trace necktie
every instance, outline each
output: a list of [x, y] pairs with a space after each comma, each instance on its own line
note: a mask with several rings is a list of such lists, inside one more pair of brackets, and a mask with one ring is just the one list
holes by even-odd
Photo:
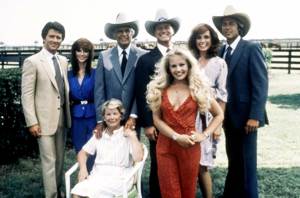
[[172, 49], [169, 48], [167, 48], [166, 53], [167, 53]]
[[123, 56], [121, 64], [121, 67], [122, 77], [124, 74], [127, 62], [126, 51], [124, 50], [123, 49], [122, 54]]
[[61, 74], [59, 65], [55, 56], [52, 57], [52, 58], [55, 71], [55, 77], [58, 87], [60, 95], [60, 97], [61, 107], [64, 103], [64, 81]]
[[226, 61], [228, 68], [230, 63], [230, 62], [232, 54], [231, 56], [231, 54], [232, 48], [229, 46], [228, 46], [226, 51], [225, 60]]

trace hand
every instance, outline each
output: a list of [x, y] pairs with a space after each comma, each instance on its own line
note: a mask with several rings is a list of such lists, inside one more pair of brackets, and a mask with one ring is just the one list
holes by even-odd
[[246, 134], [248, 134], [252, 132], [256, 131], [259, 126], [259, 121], [257, 120], [252, 119], [248, 119], [248, 120], [245, 127]]
[[129, 128], [130, 129], [134, 130], [135, 128], [136, 123], [136, 119], [132, 117], [129, 117], [125, 125], [125, 129]]
[[80, 182], [84, 180], [88, 177], [88, 172], [86, 168], [83, 168], [79, 170], [78, 177], [78, 182]]
[[123, 134], [125, 138], [126, 137], [131, 137], [129, 138], [133, 137], [136, 137], [136, 131], [134, 130], [132, 130], [128, 128], [126, 129], [125, 129]]
[[202, 141], [208, 138], [202, 133], [197, 132], [193, 131], [191, 131], [191, 135], [189, 136], [190, 140], [194, 142], [195, 143], [197, 143]]
[[189, 135], [183, 134], [178, 134], [177, 137], [176, 142], [181, 146], [185, 148], [188, 148], [194, 145], [195, 143], [191, 138]]
[[98, 123], [93, 131], [93, 133], [94, 133], [96, 138], [99, 139], [102, 137], [102, 132], [103, 134], [104, 127], [103, 123]]
[[29, 129], [30, 134], [35, 137], [39, 138], [41, 135], [41, 130], [39, 125], [37, 124], [30, 126]]
[[213, 140], [219, 140], [222, 133], [222, 127], [218, 127], [213, 133]]
[[158, 136], [156, 129], [154, 126], [150, 126], [152, 127], [147, 127], [143, 130], [145, 130], [145, 134], [148, 138], [150, 140], [156, 141], [156, 140]]

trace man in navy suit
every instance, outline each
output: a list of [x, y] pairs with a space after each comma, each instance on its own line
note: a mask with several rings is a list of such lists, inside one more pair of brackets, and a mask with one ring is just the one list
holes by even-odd
[[226, 179], [224, 192], [223, 196], [227, 198], [258, 198], [257, 175], [257, 129], [267, 123], [267, 119], [265, 111], [265, 106], [267, 98], [268, 84], [267, 72], [261, 47], [258, 43], [247, 41], [242, 38], [246, 35], [250, 28], [250, 20], [247, 15], [236, 10], [231, 6], [225, 7], [224, 16], [215, 16], [212, 18], [215, 25], [226, 39], [226, 44], [220, 49], [220, 56], [226, 59], [228, 67], [227, 85], [228, 97], [228, 101], [226, 105], [224, 125], [226, 140], [226, 149], [228, 160], [228, 173]]
[[140, 57], [137, 64], [135, 82], [136, 98], [138, 114], [138, 125], [143, 126], [145, 134], [148, 138], [150, 143], [150, 147], [151, 167], [150, 172], [149, 185], [150, 197], [155, 198], [161, 197], [159, 185], [157, 172], [156, 151], [155, 146], [156, 148], [157, 131], [153, 124], [152, 113], [148, 107], [145, 96], [147, 85], [150, 81], [150, 77], [154, 74], [155, 65], [173, 46], [171, 39], [174, 34], [179, 30], [180, 23], [178, 18], [169, 18], [165, 10], [158, 10], [154, 21], [148, 21], [145, 23], [145, 27], [148, 33], [153, 36], [157, 39], [157, 46], [148, 53]]
[[103, 128], [103, 123], [101, 109], [102, 104], [107, 100], [114, 98], [121, 100], [126, 110], [123, 120], [125, 121], [125, 127], [135, 128], [135, 122], [137, 115], [134, 87], [135, 75], [135, 70], [137, 61], [140, 56], [146, 53], [145, 50], [135, 47], [131, 42], [138, 34], [138, 22], [136, 21], [128, 20], [127, 16], [123, 13], [117, 14], [116, 23], [107, 23], [105, 26], [105, 35], [109, 38], [117, 41], [117, 46], [113, 48], [104, 51], [99, 54], [98, 64], [96, 69], [95, 80], [94, 98], [96, 109], [97, 124], [96, 129], [97, 135], [101, 136]]

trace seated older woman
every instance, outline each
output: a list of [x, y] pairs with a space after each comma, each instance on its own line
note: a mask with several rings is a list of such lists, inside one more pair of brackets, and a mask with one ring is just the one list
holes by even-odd
[[[104, 120], [104, 126], [106, 127], [101, 138], [97, 139], [94, 135], [83, 147], [78, 156], [78, 161], [80, 169], [78, 176], [79, 183], [72, 189], [71, 193], [76, 197], [86, 197], [95, 198], [112, 197], [121, 195], [122, 193], [123, 178], [130, 170], [135, 162], [141, 161], [143, 157], [143, 150], [142, 145], [139, 141], [134, 130], [123, 128], [120, 123], [125, 110], [121, 102], [116, 99], [111, 99], [103, 104], [102, 109], [102, 113]], [[86, 165], [86, 161], [89, 155], [92, 155], [96, 153], [96, 157], [94, 165], [90, 175], [88, 173]], [[132, 189], [133, 180], [128, 183], [128, 190]]]

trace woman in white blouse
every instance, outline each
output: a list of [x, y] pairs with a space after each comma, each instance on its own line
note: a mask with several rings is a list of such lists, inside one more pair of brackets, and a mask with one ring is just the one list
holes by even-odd
[[[126, 112], [120, 100], [112, 99], [103, 104], [102, 109], [102, 113], [104, 120], [105, 130], [101, 138], [97, 139], [94, 135], [83, 147], [78, 156], [78, 161], [80, 169], [78, 175], [79, 183], [72, 189], [71, 193], [76, 197], [102, 198], [118, 196], [122, 194], [123, 177], [129, 172], [133, 166], [133, 163], [143, 160], [143, 150], [142, 145], [139, 141], [134, 130], [129, 129], [125, 129], [120, 125], [122, 116]], [[96, 153], [96, 157], [94, 165], [90, 175], [88, 173], [86, 165], [86, 161], [89, 155], [92, 155]], [[128, 191], [133, 186], [133, 181], [128, 182]]]
[[[194, 56], [198, 59], [201, 70], [202, 68], [210, 81], [212, 90], [216, 99], [223, 110], [225, 110], [225, 104], [227, 101], [227, 97], [226, 82], [228, 69], [225, 60], [217, 56], [220, 42], [217, 34], [212, 27], [207, 24], [198, 24], [192, 31], [188, 41], [188, 46]], [[201, 143], [201, 156], [199, 176], [198, 179], [202, 193], [204, 198], [209, 198], [213, 197], [212, 190], [212, 183], [210, 174], [208, 169], [210, 169], [213, 165], [213, 159], [215, 156], [216, 144], [218, 139], [221, 134], [221, 125], [215, 132], [214, 130], [213, 136], [202, 142]], [[204, 127], [208, 125], [210, 115], [208, 113], [205, 118], [201, 118]]]

